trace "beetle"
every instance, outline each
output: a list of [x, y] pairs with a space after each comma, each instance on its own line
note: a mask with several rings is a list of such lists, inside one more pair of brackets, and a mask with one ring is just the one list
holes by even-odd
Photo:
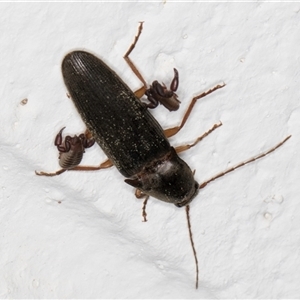
[[189, 204], [198, 192], [199, 185], [194, 179], [193, 173], [190, 168], [178, 155], [167, 139], [160, 125], [145, 106], [140, 102], [126, 84], [101, 60], [92, 54], [84, 51], [75, 51], [66, 55], [62, 63], [62, 72], [65, 84], [71, 97], [87, 128], [113, 164], [126, 179], [125, 182], [137, 188], [146, 194], [166, 202], [172, 203], [179, 207]]
[[[194, 178], [194, 173], [188, 165], [180, 158], [177, 154], [194, 146], [214, 130], [222, 125], [222, 122], [214, 124], [212, 128], [196, 139], [194, 143], [173, 148], [169, 143], [168, 137], [175, 135], [185, 124], [196, 102], [211, 93], [225, 86], [225, 84], [220, 84], [205, 92], [193, 98], [184, 116], [180, 125], [164, 131], [148, 109], [157, 106], [158, 102], [162, 103], [168, 110], [177, 110], [179, 102], [175, 93], [179, 83], [178, 71], [174, 68], [174, 77], [168, 90], [164, 85], [160, 85], [156, 81], [148, 88], [135, 67], [131, 68], [144, 84], [143, 91], [148, 97], [150, 104], [143, 103], [130, 89], [116, 73], [99, 58], [88, 52], [79, 50], [68, 53], [64, 58], [62, 64], [62, 75], [70, 97], [74, 103], [88, 130], [107, 156], [108, 160], [96, 167], [83, 167], [74, 165], [73, 170], [96, 170], [109, 167], [114, 165], [125, 178], [126, 183], [136, 188], [146, 199], [150, 196], [165, 202], [171, 203], [178, 207], [186, 207], [187, 218], [191, 242], [196, 264], [196, 289], [198, 285], [198, 264], [190, 227], [189, 213], [189, 205], [196, 196], [201, 188], [205, 187], [208, 183], [242, 166], [265, 156], [275, 150], [288, 140], [290, 136], [271, 149], [253, 158], [247, 160], [218, 174], [200, 185]], [[133, 65], [128, 56], [138, 39], [138, 35], [125, 57], [130, 66]], [[39, 175], [53, 176], [43, 172], [35, 172]], [[142, 22], [139, 28], [139, 35], [142, 29]]]

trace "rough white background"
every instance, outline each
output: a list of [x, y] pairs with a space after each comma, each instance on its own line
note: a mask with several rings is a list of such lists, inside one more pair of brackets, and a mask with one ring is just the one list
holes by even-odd
[[[299, 152], [300, 115], [299, 104], [300, 88], [299, 61], [300, 3], [171, 3], [167, 2], [151, 3], [1, 3], [0, 37], [1, 64], [0, 73], [1, 108], [0, 153], [0, 298], [266, 298], [299, 297], [300, 291], [300, 174]], [[194, 289], [194, 263], [183, 209], [152, 199], [148, 203], [148, 223], [141, 222], [141, 200], [135, 199], [132, 188], [124, 183], [121, 175], [114, 168], [98, 172], [69, 172], [55, 178], [37, 177], [34, 170], [54, 171], [58, 169], [57, 151], [52, 142], [56, 134], [64, 125], [66, 134], [80, 134], [85, 128], [73, 104], [67, 97], [60, 70], [61, 60], [72, 49], [84, 49], [95, 53], [114, 69], [134, 91], [141, 85], [122, 58], [136, 33], [139, 21], [145, 21], [142, 36], [131, 57], [149, 83], [156, 79], [169, 84], [175, 66], [180, 72], [179, 96], [182, 102], [181, 109], [173, 114], [160, 107], [153, 112], [164, 128], [179, 124], [190, 100], [193, 96], [223, 81], [228, 85], [198, 103], [184, 130], [170, 140], [173, 146], [190, 142], [221, 119], [224, 125], [181, 157], [196, 171], [196, 179], [200, 182], [236, 163], [267, 150], [291, 133], [293, 137], [277, 151], [210, 184], [202, 190], [191, 206], [191, 219], [200, 272], [199, 290]], [[96, 165], [106, 158], [96, 145], [86, 152], [83, 163]], [[23, 98], [29, 98], [26, 105], [19, 104]]]

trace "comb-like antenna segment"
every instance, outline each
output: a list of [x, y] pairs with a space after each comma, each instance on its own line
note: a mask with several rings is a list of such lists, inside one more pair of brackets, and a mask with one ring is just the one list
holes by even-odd
[[190, 209], [189, 205], [186, 205], [186, 212], [188, 227], [190, 240], [194, 256], [196, 269], [196, 290], [198, 287], [198, 280], [199, 274], [198, 263], [197, 254], [195, 248], [193, 239], [192, 235], [190, 219], [189, 210]]

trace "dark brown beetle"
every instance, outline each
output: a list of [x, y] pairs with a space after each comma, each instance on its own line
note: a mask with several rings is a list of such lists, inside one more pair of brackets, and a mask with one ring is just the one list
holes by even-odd
[[190, 203], [197, 193], [199, 185], [194, 179], [193, 173], [186, 163], [178, 157], [174, 148], [171, 147], [161, 127], [149, 111], [136, 97], [126, 84], [120, 79], [118, 75], [98, 58], [88, 52], [80, 51], [75, 51], [68, 54], [64, 59], [62, 65], [63, 77], [69, 93], [84, 121], [89, 131], [106, 154], [111, 162], [117, 167], [121, 174], [127, 178], [125, 182], [137, 188], [146, 194], [163, 201], [172, 203], [180, 207]]
[[[62, 72], [65, 84], [68, 90], [68, 94], [73, 101], [87, 128], [108, 157], [107, 161], [96, 167], [76, 167], [71, 170], [97, 170], [115, 165], [122, 175], [127, 178], [125, 182], [133, 186], [146, 197], [145, 203], [150, 195], [165, 202], [172, 203], [178, 207], [186, 206], [188, 225], [196, 266], [196, 289], [198, 285], [198, 263], [192, 237], [189, 216], [189, 204], [195, 197], [200, 189], [212, 181], [244, 165], [267, 155], [279, 147], [291, 137], [289, 136], [273, 148], [255, 157], [238, 164], [215, 176], [199, 185], [194, 178], [194, 173], [190, 168], [177, 154], [192, 147], [214, 130], [222, 125], [222, 123], [216, 124], [193, 143], [189, 145], [180, 146], [175, 148], [171, 147], [167, 138], [176, 134], [185, 124], [197, 100], [225, 86], [225, 84], [218, 85], [211, 89], [193, 98], [179, 126], [168, 129], [164, 131], [147, 108], [157, 107], [158, 101], [171, 111], [178, 108], [179, 102], [175, 93], [179, 83], [177, 69], [174, 70], [175, 74], [170, 86], [170, 90], [155, 81], [148, 89], [144, 80], [131, 61], [128, 56], [136, 44], [142, 29], [142, 22], [134, 42], [124, 57], [135, 73], [144, 85], [135, 95], [118, 75], [106, 65], [103, 61], [92, 54], [84, 51], [74, 51], [66, 55], [62, 63]], [[148, 96], [149, 104], [142, 103], [139, 99], [142, 94]], [[41, 172], [37, 175], [47, 175], [48, 173]], [[143, 208], [143, 215], [145, 219], [145, 212]]]
[[[196, 288], [198, 284], [198, 266], [195, 248], [192, 239], [190, 223], [188, 212], [188, 205], [197, 194], [200, 186], [194, 179], [194, 175], [189, 166], [176, 154], [192, 147], [222, 124], [218, 123], [197, 139], [193, 144], [181, 146], [175, 148], [171, 147], [167, 138], [176, 134], [185, 124], [197, 100], [226, 85], [224, 84], [218, 85], [211, 89], [192, 99], [191, 103], [180, 125], [164, 131], [147, 108], [154, 108], [160, 103], [170, 110], [177, 110], [180, 102], [175, 93], [179, 84], [178, 70], [174, 69], [174, 76], [169, 89], [155, 81], [148, 88], [146, 83], [131, 61], [128, 56], [134, 47], [134, 43], [124, 57], [134, 72], [145, 85], [134, 94], [115, 72], [108, 67], [104, 62], [95, 56], [85, 51], [75, 51], [67, 54], [62, 63], [62, 72], [68, 91], [67, 96], [73, 100], [86, 125], [88, 130], [109, 158], [108, 160], [96, 167], [77, 166], [75, 161], [62, 165], [63, 169], [54, 173], [36, 172], [37, 175], [52, 176], [58, 175], [67, 170], [97, 170], [110, 167], [114, 164], [126, 178], [125, 182], [137, 188], [136, 197], [145, 197], [143, 212], [144, 221], [146, 221], [146, 214], [145, 209], [148, 198], [152, 196], [160, 200], [174, 204], [179, 207], [186, 205], [190, 236], [196, 264]], [[142, 103], [139, 99], [145, 93], [150, 103]], [[77, 148], [79, 157], [84, 153], [83, 148]], [[139, 28], [141, 33], [142, 22]]]
[[[62, 64], [63, 77], [69, 93], [78, 111], [92, 135], [108, 157], [126, 179], [125, 182], [140, 190], [145, 194], [166, 202], [172, 203], [179, 207], [188, 205], [198, 193], [199, 185], [195, 180], [193, 172], [187, 164], [177, 155], [177, 151], [170, 145], [163, 130], [153, 116], [115, 72], [108, 67], [104, 62], [92, 54], [84, 51], [75, 51], [66, 55]], [[209, 93], [225, 85], [220, 85], [213, 88]], [[194, 98], [191, 105], [198, 100], [199, 96]], [[221, 124], [215, 124], [211, 131]]]

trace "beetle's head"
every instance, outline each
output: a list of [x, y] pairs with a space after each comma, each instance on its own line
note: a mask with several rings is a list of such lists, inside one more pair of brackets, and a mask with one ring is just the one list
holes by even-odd
[[178, 207], [181, 207], [189, 204], [198, 193], [199, 185], [194, 179], [193, 173], [187, 164], [177, 156], [175, 149], [171, 147], [171, 151], [166, 155], [147, 166], [139, 173], [124, 181], [140, 190], [146, 194], [166, 202], [172, 203]]

